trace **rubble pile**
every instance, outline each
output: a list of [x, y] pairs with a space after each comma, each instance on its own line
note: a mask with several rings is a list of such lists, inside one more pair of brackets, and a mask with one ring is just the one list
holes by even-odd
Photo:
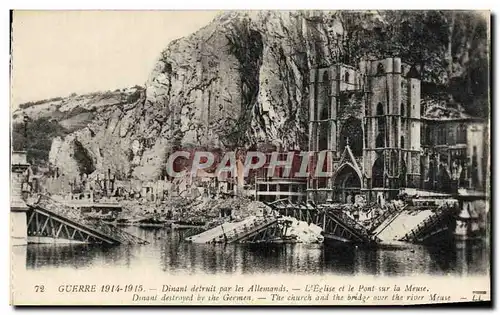
[[324, 239], [321, 233], [322, 232], [322, 228], [314, 224], [309, 224], [306, 222], [298, 220], [292, 217], [283, 217], [285, 219], [292, 222], [291, 227], [287, 230], [286, 237], [295, 237], [298, 243], [305, 243], [309, 244], [314, 243], [322, 243]]
[[212, 199], [204, 197], [202, 198], [197, 198], [187, 207], [177, 207], [178, 219], [183, 221], [206, 222], [217, 221], [226, 217], [229, 219], [237, 219], [244, 217], [243, 213], [246, 213], [246, 209], [250, 202], [250, 199], [236, 197], [224, 199]]
[[242, 197], [236, 197], [224, 199], [212, 199], [207, 197], [189, 198], [178, 196], [169, 199], [160, 203], [151, 201], [141, 202], [134, 200], [122, 200], [123, 212], [118, 216], [123, 219], [132, 220], [139, 219], [153, 215], [157, 215], [165, 219], [184, 222], [185, 223], [206, 223], [209, 227], [216, 226], [228, 221], [240, 221], [248, 216], [263, 213], [265, 206], [264, 204]]

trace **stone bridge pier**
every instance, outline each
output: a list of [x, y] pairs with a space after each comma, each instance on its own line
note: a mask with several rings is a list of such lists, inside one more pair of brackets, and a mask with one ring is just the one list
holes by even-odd
[[27, 245], [28, 240], [27, 229], [27, 212], [29, 209], [26, 203], [27, 193], [29, 193], [27, 185], [28, 184], [27, 177], [27, 172], [30, 165], [27, 163], [26, 152], [24, 151], [13, 151], [11, 158], [11, 195], [10, 206], [11, 214], [10, 212], [11, 223], [10, 227], [11, 241], [11, 245]]

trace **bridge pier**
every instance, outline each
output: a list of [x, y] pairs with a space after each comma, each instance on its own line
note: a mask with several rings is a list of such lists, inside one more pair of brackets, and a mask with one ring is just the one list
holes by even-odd
[[28, 243], [27, 226], [26, 221], [27, 223], [27, 218], [26, 211], [11, 211], [11, 232], [10, 230], [11, 238], [11, 245], [15, 246], [22, 245], [27, 245]]
[[454, 231], [454, 237], [456, 241], [471, 241], [481, 239], [485, 234], [488, 227], [486, 221], [487, 214], [486, 211], [486, 197], [482, 192], [470, 191], [460, 191], [457, 197], [459, 204], [459, 212], [456, 217], [456, 223]]
[[12, 163], [11, 170], [11, 191], [10, 216], [11, 220], [10, 224], [11, 245], [27, 245], [28, 241], [27, 228], [27, 213], [29, 209], [25, 201], [27, 199], [23, 195], [23, 188], [27, 183], [27, 171], [29, 167], [27, 160], [25, 151], [13, 151], [11, 158]]

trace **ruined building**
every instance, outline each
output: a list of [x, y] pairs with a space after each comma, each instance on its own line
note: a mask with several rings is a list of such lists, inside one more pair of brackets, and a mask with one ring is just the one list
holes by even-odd
[[433, 117], [429, 108], [421, 108], [420, 80], [417, 70], [401, 62], [401, 58], [388, 58], [381, 60], [362, 60], [357, 68], [340, 63], [326, 68], [313, 69], [310, 74], [309, 151], [315, 152], [313, 163], [322, 163], [318, 152], [326, 152], [322, 170], [331, 172], [331, 177], [309, 177], [307, 184], [308, 199], [320, 202], [331, 200], [335, 202], [353, 202], [359, 194], [371, 201], [379, 202], [394, 198], [405, 188], [436, 190], [450, 193], [460, 185], [477, 188], [484, 187], [486, 168], [487, 149], [484, 145], [487, 132], [486, 124], [482, 121], [465, 115], [457, 117]]
[[[295, 172], [299, 171], [301, 161], [298, 157], [300, 152], [294, 152], [294, 158], [288, 176], [285, 176], [285, 168], [283, 165], [274, 167], [274, 174], [269, 174], [270, 163], [272, 158], [272, 153], [266, 153], [266, 160], [263, 166], [255, 172], [255, 183], [256, 199], [259, 201], [271, 202], [282, 199], [287, 199], [295, 203], [305, 202], [307, 198], [306, 189], [307, 181], [303, 178], [298, 178], [294, 176]], [[277, 152], [277, 160], [281, 161], [285, 161], [289, 152]]]

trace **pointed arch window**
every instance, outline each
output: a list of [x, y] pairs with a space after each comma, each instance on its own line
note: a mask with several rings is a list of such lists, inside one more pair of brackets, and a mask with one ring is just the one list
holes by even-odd
[[318, 124], [320, 124], [319, 129], [318, 148], [319, 151], [328, 150], [329, 148], [329, 136], [330, 126], [328, 121], [323, 121]]
[[372, 167], [372, 187], [384, 187], [384, 157], [385, 156], [381, 155], [375, 161]]
[[324, 72], [323, 73], [323, 93], [322, 97], [323, 97], [322, 103], [323, 105], [319, 117], [320, 120], [325, 120], [330, 118], [330, 88], [328, 72], [326, 71]]
[[363, 134], [362, 123], [360, 119], [353, 117], [349, 117], [343, 125], [340, 132], [340, 151], [342, 152], [345, 147], [347, 143], [347, 139], [349, 139], [349, 145], [354, 156], [362, 156], [363, 152]]
[[381, 148], [385, 147], [385, 132], [382, 131], [381, 133], [380, 131], [376, 138], [375, 145], [376, 148]]
[[384, 109], [382, 103], [378, 103], [377, 106], [376, 110], [377, 122], [379, 131], [385, 129], [385, 120], [383, 116], [384, 116]]
[[466, 126], [465, 124], [461, 124], [458, 126], [457, 135], [457, 143], [461, 143], [460, 144], [466, 143]]
[[321, 120], [325, 120], [329, 119], [329, 110], [328, 112], [329, 106], [326, 104], [324, 104], [321, 112], [320, 119]]
[[377, 116], [381, 116], [384, 115], [384, 109], [382, 103], [379, 102], [377, 105], [376, 112]]
[[326, 71], [323, 72], [323, 76], [322, 80], [323, 78], [323, 83], [327, 83], [329, 80], [328, 72]]
[[377, 148], [385, 147], [386, 130], [384, 113], [384, 109], [382, 103], [378, 103], [376, 108], [377, 122], [378, 133], [376, 139], [375, 144]]
[[350, 76], [348, 71], [345, 71], [344, 79], [346, 83], [349, 83]]
[[445, 127], [446, 126], [439, 126], [438, 129], [438, 145], [441, 145], [446, 144], [446, 135], [447, 131]]
[[380, 62], [377, 66], [377, 74], [384, 74], [384, 65], [381, 63]]

